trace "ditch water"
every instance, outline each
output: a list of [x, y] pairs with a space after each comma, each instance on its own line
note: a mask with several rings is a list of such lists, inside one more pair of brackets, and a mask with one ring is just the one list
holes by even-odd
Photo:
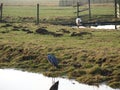
[[98, 29], [120, 29], [120, 25], [100, 25], [96, 26], [92, 26], [89, 28]]
[[[94, 29], [115, 29], [120, 30], [120, 25], [100, 25], [94, 26], [96, 25], [92, 26], [93, 25], [89, 26], [79, 26], [79, 28], [85, 28], [89, 28], [87, 27]], [[72, 28], [78, 28], [77, 26], [72, 26]]]
[[[25, 70], [25, 72], [23, 71], [11, 69], [0, 69], [0, 90], [49, 90], [52, 85], [52, 78], [46, 77], [41, 74], [37, 73], [26, 72]], [[104, 84], [100, 85], [99, 87], [86, 85], [85, 84], [81, 84], [73, 80], [69, 80], [64, 78], [55, 78], [55, 81], [59, 81], [59, 83], [58, 90], [119, 90], [117, 89], [113, 89], [109, 87]]]

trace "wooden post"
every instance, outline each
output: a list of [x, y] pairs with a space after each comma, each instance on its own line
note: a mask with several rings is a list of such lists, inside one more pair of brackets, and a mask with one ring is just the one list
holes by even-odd
[[3, 3], [1, 3], [0, 8], [0, 21], [2, 21], [3, 11]]
[[116, 6], [117, 10], [117, 18], [120, 18], [120, 1], [118, 0], [117, 1], [117, 8]]
[[79, 16], [79, 2], [77, 2], [77, 19]]
[[119, 6], [118, 2], [117, 5], [117, 18], [120, 18]]
[[120, 1], [118, 2], [119, 4], [119, 18], [120, 16]]
[[0, 22], [1, 20], [1, 4], [0, 6]]
[[115, 10], [114, 15], [116, 19], [117, 17], [117, 0], [115, 0], [115, 4], [114, 2], [115, 6], [114, 4]]
[[39, 22], [39, 4], [37, 4], [37, 21], [36, 23], [38, 26]]
[[89, 4], [91, 4], [90, 0], [88, 0], [89, 8], [89, 20], [91, 20], [91, 5]]

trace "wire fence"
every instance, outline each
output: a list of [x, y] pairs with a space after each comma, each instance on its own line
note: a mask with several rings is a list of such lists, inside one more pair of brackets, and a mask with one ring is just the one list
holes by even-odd
[[[84, 22], [90, 22], [88, 14], [89, 14], [89, 11], [87, 10], [85, 11], [82, 9], [90, 7], [88, 5], [88, 0], [55, 0], [52, 2], [53, 1], [45, 2], [39, 2], [39, 16], [40, 22], [45, 23], [62, 24], [74, 24], [75, 22], [75, 18], [77, 17], [77, 13], [74, 13], [77, 11], [77, 7], [76, 6], [78, 1], [79, 1], [81, 5], [80, 5], [79, 9], [84, 11], [79, 13], [81, 17]], [[10, 3], [3, 3], [2, 17], [2, 21], [7, 22], [36, 22], [38, 17], [37, 16], [37, 4], [36, 2], [28, 3], [27, 4], [22, 2], [18, 3], [14, 3], [8, 2]], [[96, 22], [115, 21], [114, 15], [115, 13], [114, 0], [91, 0], [91, 6], [90, 4], [91, 10], [91, 20], [92, 22]]]

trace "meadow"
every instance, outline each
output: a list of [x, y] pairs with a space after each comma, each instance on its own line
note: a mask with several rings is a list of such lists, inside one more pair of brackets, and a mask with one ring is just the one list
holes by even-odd
[[[73, 28], [70, 26], [68, 26], [70, 22], [73, 26], [76, 15], [72, 11], [77, 10], [72, 7], [52, 7], [48, 9], [47, 7], [41, 7], [40, 14], [40, 19], [42, 19], [39, 25], [35, 25], [35, 23], [28, 22], [14, 23], [0, 23], [0, 68], [13, 68], [25, 70], [33, 72], [38, 72], [50, 77], [66, 77], [72, 79], [74, 79], [82, 83], [84, 83], [92, 85], [98, 85], [105, 82], [108, 85], [113, 88], [120, 88], [120, 30], [99, 30], [88, 28], [83, 29]], [[7, 6], [5, 7], [4, 8], [4, 17], [5, 21], [12, 18], [13, 20], [20, 21], [24, 19], [19, 20], [21, 16], [25, 19], [26, 17], [35, 17], [36, 10], [35, 9], [36, 7], [17, 6]], [[56, 56], [59, 62], [59, 64], [60, 68], [58, 69], [54, 68], [47, 60], [47, 54], [48, 54], [50, 53]], [[114, 21], [115, 19], [112, 10], [109, 6], [109, 12], [111, 12], [110, 17], [109, 16], [105, 16], [106, 17], [101, 19], [102, 16], [97, 16], [96, 22], [100, 20], [105, 21]], [[105, 9], [104, 15], [108, 13]], [[67, 23], [67, 25], [62, 25], [63, 23]], [[95, 10], [96, 15], [98, 14]], [[99, 9], [97, 10], [101, 10], [103, 9]]]
[[[68, 6], [70, 7], [66, 7], [50, 6], [40, 6], [40, 22], [54, 23], [63, 24], [61, 23], [65, 24], [69, 23], [68, 24], [72, 23], [73, 24], [75, 19], [77, 15], [76, 13], [75, 13], [77, 9], [75, 8], [77, 7]], [[3, 20], [10, 22], [24, 22], [26, 21], [31, 22], [35, 22], [36, 20], [37, 9], [36, 5], [27, 6], [21, 5], [19, 6], [13, 5], [9, 6], [4, 6], [3, 11]], [[114, 6], [112, 5], [105, 6], [101, 5], [91, 5], [91, 12], [92, 14], [91, 21], [89, 21], [88, 12], [89, 11], [81, 12], [80, 14], [82, 17], [83, 22], [103, 22], [105, 21], [112, 22], [117, 20], [114, 18]], [[80, 10], [81, 10], [85, 8], [88, 8], [88, 6], [86, 5], [82, 6], [81, 5]], [[112, 19], [109, 19], [110, 18]]]

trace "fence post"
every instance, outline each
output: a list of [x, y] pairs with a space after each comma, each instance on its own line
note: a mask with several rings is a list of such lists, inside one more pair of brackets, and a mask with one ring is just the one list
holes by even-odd
[[119, 18], [120, 17], [119, 10], [119, 4], [117, 2], [117, 18]]
[[77, 19], [79, 16], [79, 2], [77, 2]]
[[2, 21], [3, 11], [3, 3], [1, 3], [0, 8], [0, 23]]
[[38, 26], [39, 22], [39, 4], [37, 4], [37, 21], [36, 23]]
[[120, 18], [120, 1], [118, 0], [117, 1], [117, 18]]
[[90, 0], [88, 0], [89, 8], [89, 20], [91, 20], [91, 4]]
[[115, 6], [114, 4], [115, 8], [115, 13], [114, 11], [115, 15], [114, 13], [116, 19], [117, 17], [117, 0], [115, 0]]

